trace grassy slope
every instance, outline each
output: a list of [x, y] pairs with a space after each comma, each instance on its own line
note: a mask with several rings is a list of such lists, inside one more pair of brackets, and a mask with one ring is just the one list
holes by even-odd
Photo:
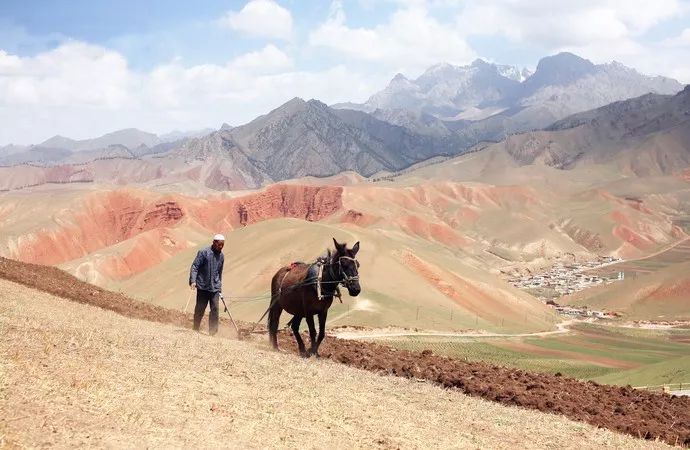
[[[363, 291], [357, 299], [344, 295], [343, 304], [335, 303], [329, 315], [329, 325], [355, 324], [373, 326], [394, 325], [419, 328], [448, 329], [482, 328], [491, 330], [530, 331], [551, 329], [558, 320], [551, 310], [527, 295], [490, 275], [468, 266], [461, 255], [457, 255], [447, 248], [399, 233], [366, 229], [334, 223], [313, 223], [292, 219], [277, 219], [227, 233], [224, 289], [229, 296], [268, 296], [271, 277], [278, 268], [293, 261], [312, 260], [332, 244], [332, 236], [353, 245], [357, 240], [362, 241], [358, 258], [361, 262], [360, 274]], [[122, 291], [137, 298], [170, 308], [183, 309], [189, 294], [187, 283], [189, 266], [196, 252], [195, 248], [183, 251], [167, 261], [124, 282], [110, 284], [109, 288]], [[407, 263], [405, 255], [412, 255], [452, 281], [448, 284], [458, 293], [459, 301], [449, 298]], [[249, 302], [232, 304], [232, 311], [242, 320], [253, 321], [258, 319], [268, 305], [268, 297]], [[484, 294], [493, 299], [503, 299], [490, 306]], [[464, 280], [473, 286], [480, 286], [480, 292], [468, 288]]]
[[426, 384], [398, 378], [383, 377], [325, 361], [303, 360], [257, 348], [255, 344], [208, 337], [171, 326], [124, 318], [111, 312], [74, 303], [3, 280], [0, 284], [0, 437], [0, 445], [14, 446], [103, 447], [180, 447], [305, 448], [480, 447], [646, 448], [660, 446], [547, 414], [500, 406]]
[[597, 377], [595, 380], [602, 383], [611, 384], [639, 386], [653, 386], [666, 384], [686, 382], [690, 388], [690, 356], [682, 356], [680, 357], [671, 359], [629, 370]]

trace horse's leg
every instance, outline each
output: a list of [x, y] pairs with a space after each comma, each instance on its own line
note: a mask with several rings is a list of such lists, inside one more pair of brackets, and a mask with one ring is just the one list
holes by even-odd
[[327, 310], [318, 313], [319, 323], [319, 332], [318, 337], [316, 343], [316, 347], [313, 351], [313, 354], [318, 358], [318, 349], [320, 345], [325, 337], [325, 327], [327, 316]]
[[269, 311], [268, 324], [270, 341], [274, 349], [277, 350], [279, 349], [277, 341], [277, 333], [279, 324], [279, 320], [282, 312], [282, 307], [277, 303], [271, 307]]
[[309, 330], [311, 348], [310, 350], [310, 354], [317, 354], [316, 335], [316, 331], [315, 327], [314, 316], [310, 314], [306, 315], [306, 320]]
[[292, 330], [296, 340], [298, 344], [299, 352], [301, 356], [306, 357], [308, 356], [306, 350], [304, 343], [299, 333], [299, 328], [302, 320], [302, 316], [295, 315], [292, 320]]

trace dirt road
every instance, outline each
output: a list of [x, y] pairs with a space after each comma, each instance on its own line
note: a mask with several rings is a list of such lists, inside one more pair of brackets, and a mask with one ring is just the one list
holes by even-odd
[[571, 319], [562, 322], [556, 325], [557, 329], [549, 331], [526, 333], [517, 333], [513, 334], [501, 333], [492, 333], [475, 331], [444, 333], [434, 332], [418, 332], [374, 330], [374, 331], [361, 330], [347, 331], [341, 331], [335, 330], [331, 334], [339, 339], [350, 340], [369, 340], [404, 337], [427, 337], [450, 338], [466, 337], [467, 338], [499, 338], [522, 337], [535, 337], [556, 335], [570, 333], [569, 326], [575, 323], [591, 322], [591, 319]]

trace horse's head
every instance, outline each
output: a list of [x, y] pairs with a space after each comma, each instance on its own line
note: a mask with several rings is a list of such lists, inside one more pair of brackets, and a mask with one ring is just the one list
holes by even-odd
[[356, 259], [356, 255], [359, 250], [359, 241], [350, 249], [348, 249], [346, 243], [339, 244], [333, 237], [336, 251], [333, 257], [333, 262], [338, 268], [340, 278], [345, 286], [348, 290], [350, 296], [357, 296], [361, 291], [358, 272], [359, 263]]

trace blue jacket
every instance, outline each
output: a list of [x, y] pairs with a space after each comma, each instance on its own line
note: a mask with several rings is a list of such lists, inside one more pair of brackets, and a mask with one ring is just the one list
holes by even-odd
[[210, 246], [201, 250], [199, 250], [190, 270], [189, 284], [196, 283], [198, 289], [211, 292], [220, 292], [222, 289], [222, 276], [224, 260], [224, 256], [222, 252], [215, 253]]

